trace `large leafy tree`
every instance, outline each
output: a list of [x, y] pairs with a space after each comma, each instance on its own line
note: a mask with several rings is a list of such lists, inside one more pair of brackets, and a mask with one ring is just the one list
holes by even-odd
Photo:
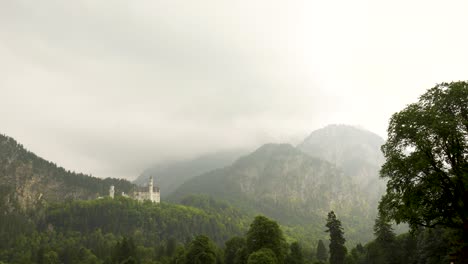
[[390, 121], [388, 129], [388, 140], [382, 147], [386, 161], [381, 170], [381, 176], [388, 179], [387, 190], [379, 206], [380, 212], [398, 223], [403, 222], [409, 223], [411, 227], [423, 226], [432, 228], [438, 226], [447, 227], [457, 230], [462, 235], [460, 239], [466, 244], [468, 240], [468, 82], [453, 82], [439, 84], [429, 90], [419, 98], [418, 102], [409, 105], [401, 111], [394, 114]]
[[330, 259], [330, 264], [343, 264], [346, 254], [346, 248], [344, 245], [345, 241], [343, 229], [341, 225], [341, 221], [338, 219], [332, 210], [328, 215], [326, 226], [328, 229], [325, 231], [330, 233], [330, 243], [329, 247]]
[[284, 249], [285, 241], [282, 232], [279, 226], [275, 221], [271, 220], [264, 216], [257, 216], [251, 224], [246, 237], [248, 255], [263, 248], [267, 248], [272, 250], [275, 254], [278, 263], [283, 263], [285, 256], [285, 247]]

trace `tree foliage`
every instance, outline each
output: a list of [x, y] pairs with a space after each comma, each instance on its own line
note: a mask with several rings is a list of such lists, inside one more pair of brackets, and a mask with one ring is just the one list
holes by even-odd
[[248, 259], [247, 264], [278, 264], [275, 254], [271, 249], [267, 248], [263, 248], [257, 251], [256, 251], [251, 254], [250, 255]]
[[399, 223], [407, 221], [413, 229], [419, 226], [432, 227], [441, 226], [455, 229], [462, 235], [461, 240], [466, 244], [468, 240], [468, 82], [453, 82], [439, 84], [429, 90], [419, 98], [418, 102], [409, 105], [401, 111], [393, 115], [390, 121], [388, 129], [388, 140], [382, 147], [386, 161], [381, 170], [381, 176], [388, 179], [387, 190], [379, 206], [380, 212]]
[[327, 261], [328, 257], [327, 255], [328, 255], [326, 248], [322, 240], [319, 240], [318, 243], [316, 252], [316, 256], [318, 260], [324, 263]]
[[186, 264], [216, 264], [216, 248], [212, 241], [208, 237], [203, 235], [199, 235], [191, 242], [188, 250], [186, 256]]
[[234, 237], [225, 242], [224, 260], [224, 264], [236, 264], [236, 256], [238, 256], [242, 255], [242, 251], [244, 250], [245, 252], [246, 242], [245, 238], [241, 237]]
[[330, 259], [330, 264], [343, 264], [346, 254], [346, 248], [344, 245], [345, 241], [343, 229], [341, 225], [341, 221], [337, 219], [335, 214], [332, 210], [328, 215], [326, 226], [328, 229], [325, 231], [330, 233], [330, 243], [329, 247]]
[[395, 251], [394, 253], [396, 247], [395, 242], [396, 242], [395, 238], [395, 234], [392, 227], [390, 222], [383, 216], [379, 215], [375, 221], [374, 229], [374, 233], [376, 237], [375, 244], [379, 247], [378, 257], [382, 259], [381, 263], [390, 264], [394, 263], [398, 263], [395, 257]]
[[263, 216], [257, 216], [252, 223], [247, 233], [246, 239], [247, 243], [247, 250], [249, 254], [250, 254], [263, 248], [269, 249], [273, 251], [277, 259], [278, 263], [283, 263], [285, 256], [284, 247], [285, 241], [281, 230], [276, 222], [267, 218]]
[[290, 250], [288, 255], [286, 259], [286, 263], [291, 264], [302, 264], [304, 263], [304, 259], [301, 246], [300, 245], [298, 242], [292, 242], [290, 246]]

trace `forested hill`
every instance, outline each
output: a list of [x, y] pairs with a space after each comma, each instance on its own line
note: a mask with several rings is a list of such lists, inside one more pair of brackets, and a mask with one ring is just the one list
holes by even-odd
[[[43, 225], [61, 232], [76, 231], [87, 234], [99, 229], [106, 233], [112, 233], [116, 235], [135, 236], [140, 236], [143, 243], [156, 245], [171, 238], [181, 241], [191, 239], [198, 234], [206, 234], [220, 245], [230, 237], [243, 234], [251, 220], [227, 204], [216, 202], [216, 204], [211, 203], [208, 209], [202, 209], [197, 207], [162, 202], [158, 204], [147, 202], [142, 203], [132, 199], [123, 197], [117, 197], [113, 199], [108, 198], [84, 201], [76, 201], [65, 203], [59, 203], [49, 206], [45, 213], [45, 217], [39, 221]], [[193, 197], [196, 206], [199, 204], [209, 202], [209, 197]]]
[[[206, 197], [194, 197], [190, 199], [191, 206], [179, 204], [162, 203], [158, 204], [147, 202], [142, 203], [132, 199], [120, 196], [113, 199], [108, 197], [92, 200], [74, 200], [58, 203], [52, 203], [30, 216], [21, 213], [13, 212], [0, 216], [0, 263], [56, 263], [60, 262], [36, 262], [37, 258], [46, 251], [53, 251], [63, 263], [104, 263], [97, 260], [88, 262], [85, 258], [92, 257], [107, 261], [105, 263], [122, 263], [105, 260], [113, 254], [113, 249], [122, 237], [129, 237], [137, 244], [140, 257], [144, 255], [154, 259], [162, 257], [169, 250], [168, 256], [174, 254], [175, 247], [191, 241], [196, 235], [205, 234], [220, 246], [231, 237], [245, 234], [252, 219], [241, 214], [234, 208]], [[205, 207], [208, 205], [209, 209], [203, 209], [192, 206]], [[166, 248], [172, 243], [172, 250]], [[155, 263], [150, 261], [142, 263]]]
[[15, 208], [30, 209], [39, 204], [65, 200], [70, 199], [89, 199], [96, 198], [100, 196], [107, 195], [110, 185], [114, 185], [117, 191], [131, 192], [134, 185], [128, 181], [120, 179], [102, 179], [79, 173], [68, 171], [51, 162], [47, 161], [31, 152], [27, 150], [13, 138], [0, 134], [0, 209], [2, 206], [6, 210], [14, 210]]

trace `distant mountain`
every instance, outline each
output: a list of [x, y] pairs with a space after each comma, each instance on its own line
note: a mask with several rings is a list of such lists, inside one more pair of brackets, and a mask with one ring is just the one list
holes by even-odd
[[162, 197], [165, 198], [170, 195], [173, 191], [186, 181], [194, 177], [216, 169], [231, 165], [237, 158], [246, 153], [246, 151], [238, 150], [233, 150], [227, 151], [206, 154], [196, 158], [188, 160], [181, 160], [158, 165], [147, 169], [135, 180], [132, 182], [138, 185], [147, 185], [149, 177], [153, 176], [157, 184], [160, 188]]
[[[313, 132], [297, 148], [287, 144], [266, 144], [250, 154], [240, 158], [230, 166], [209, 172], [191, 179], [182, 184], [168, 199], [179, 201], [189, 194], [206, 194], [216, 198], [225, 200], [239, 207], [251, 212], [261, 213], [279, 220], [282, 224], [303, 227], [316, 222], [323, 222], [328, 211], [333, 210], [340, 216], [347, 231], [347, 237], [354, 241], [364, 242], [371, 239], [373, 222], [377, 213], [378, 202], [385, 188], [385, 182], [378, 177], [379, 169], [384, 160], [380, 150], [384, 140], [372, 132], [346, 125], [331, 125]], [[316, 230], [308, 230], [312, 233], [323, 234], [320, 224], [315, 226]]]
[[371, 208], [367, 196], [361, 193], [358, 186], [336, 166], [329, 162], [309, 156], [296, 148], [288, 144], [266, 144], [250, 154], [239, 159], [231, 166], [213, 171], [191, 179], [183, 184], [169, 197], [173, 200], [180, 201], [187, 195], [196, 194], [207, 194], [213, 197], [227, 201], [245, 210], [261, 213], [279, 220], [282, 224], [294, 226], [310, 226], [307, 228], [314, 228], [310, 232], [323, 237], [323, 224], [328, 211], [333, 210], [342, 218], [345, 225], [352, 227], [348, 234], [354, 242], [370, 239], [372, 233], [369, 229], [375, 216], [376, 208]]
[[108, 194], [109, 186], [114, 185], [117, 191], [129, 192], [133, 190], [134, 185], [125, 180], [119, 179], [101, 179], [78, 173], [71, 172], [39, 157], [27, 150], [20, 144], [10, 137], [0, 134], [0, 208], [4, 208], [4, 210], [27, 209], [31, 209], [40, 204], [67, 200], [70, 199], [89, 199]]
[[330, 125], [326, 127], [312, 132], [297, 148], [311, 156], [325, 160], [341, 168], [347, 178], [351, 178], [360, 188], [361, 191], [367, 193], [370, 202], [376, 206], [385, 189], [385, 181], [379, 178], [379, 171], [381, 166], [384, 162], [384, 158], [380, 148], [384, 143], [384, 139], [377, 135], [369, 131], [351, 126], [347, 125]]

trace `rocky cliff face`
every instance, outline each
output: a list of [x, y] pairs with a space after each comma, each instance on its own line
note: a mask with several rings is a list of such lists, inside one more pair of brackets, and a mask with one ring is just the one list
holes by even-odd
[[69, 199], [91, 199], [96, 198], [101, 195], [107, 195], [108, 189], [110, 185], [116, 185], [118, 189], [127, 192], [133, 189], [133, 185], [127, 181], [115, 179], [100, 179], [86, 175], [71, 172], [43, 159], [28, 151], [13, 139], [0, 134], [0, 206], [10, 210], [18, 209], [25, 210], [34, 208], [40, 204], [50, 202], [63, 201]]

